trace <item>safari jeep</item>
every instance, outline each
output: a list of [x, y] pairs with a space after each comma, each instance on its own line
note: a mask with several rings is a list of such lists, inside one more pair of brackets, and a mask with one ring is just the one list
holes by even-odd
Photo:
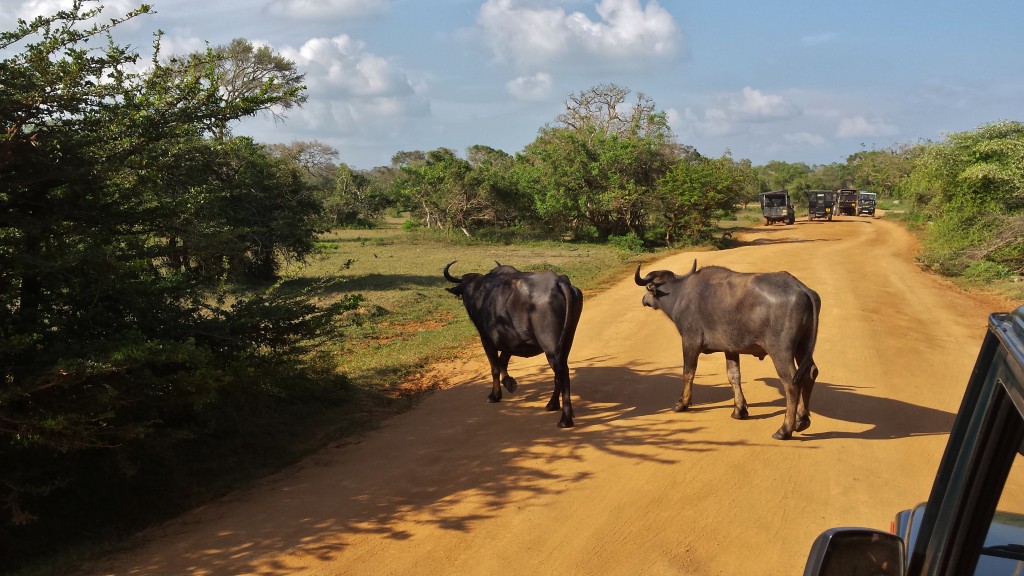
[[926, 503], [898, 513], [890, 533], [866, 528], [833, 528], [821, 534], [813, 544], [805, 568], [804, 576], [885, 575], [942, 575], [951, 576], [1024, 574], [1024, 433], [1024, 305], [1012, 313], [990, 314], [988, 329]]
[[790, 225], [794, 224], [795, 218], [795, 213], [793, 205], [786, 190], [776, 190], [778, 191], [764, 192], [760, 193], [760, 202], [763, 216], [765, 219], [765, 225], [769, 225], [776, 222], [782, 222]]
[[808, 220], [813, 220], [817, 218], [832, 220], [833, 213], [835, 205], [835, 193], [831, 191], [821, 190], [812, 190], [808, 192]]
[[872, 192], [864, 191], [858, 191], [858, 194], [856, 203], [858, 216], [865, 214], [870, 216], [874, 216], [876, 208], [877, 194]]

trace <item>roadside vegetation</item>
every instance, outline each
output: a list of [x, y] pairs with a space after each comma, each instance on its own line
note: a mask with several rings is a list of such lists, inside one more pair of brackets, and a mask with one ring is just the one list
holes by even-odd
[[373, 427], [381, 418], [410, 406], [433, 380], [415, 379], [429, 361], [460, 353], [476, 337], [458, 301], [445, 292], [441, 268], [455, 259], [454, 273], [490, 270], [495, 260], [527, 270], [555, 269], [590, 293], [661, 251], [695, 246], [721, 248], [723, 230], [759, 225], [758, 193], [785, 187], [802, 207], [802, 193], [811, 189], [861, 188], [879, 192], [880, 204], [923, 235], [922, 266], [972, 282], [1015, 290], [1024, 271], [1024, 123], [1002, 121], [932, 142], [854, 153], [846, 162], [822, 166], [706, 157], [676, 139], [663, 112], [645, 95], [614, 84], [594, 86], [567, 97], [565, 112], [538, 130], [538, 138], [515, 155], [480, 144], [465, 150], [396, 151], [390, 165], [360, 171], [343, 163], [337, 150], [317, 141], [267, 145], [231, 133], [233, 121], [258, 113], [282, 114], [305, 101], [303, 76], [289, 60], [243, 39], [188, 55], [156, 54], [150, 63], [106, 38], [109, 31], [150, 11], [145, 5], [121, 19], [105, 19], [76, 0], [71, 8], [0, 33], [0, 433], [0, 572], [56, 556], [71, 564], [78, 545], [108, 542], [287, 464], [327, 442]]

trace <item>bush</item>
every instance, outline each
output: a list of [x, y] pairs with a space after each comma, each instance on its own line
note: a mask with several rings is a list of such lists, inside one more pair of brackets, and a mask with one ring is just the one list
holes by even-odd
[[271, 470], [297, 451], [291, 444], [304, 435], [311, 417], [351, 401], [353, 392], [324, 347], [342, 337], [339, 319], [362, 303], [362, 297], [348, 294], [332, 304], [313, 303], [327, 285], [315, 282], [309, 287], [288, 292], [277, 286], [224, 307], [197, 309], [191, 323], [164, 327], [162, 331], [125, 330], [103, 342], [70, 335], [45, 358], [13, 367], [30, 386], [0, 388], [0, 420], [18, 423], [17, 433], [0, 436], [0, 497], [12, 513], [0, 515], [0, 572], [32, 557], [52, 555], [55, 543], [70, 547], [85, 538], [113, 537], [179, 510], [176, 506], [207, 497], [250, 469]]
[[634, 233], [630, 232], [622, 236], [612, 235], [608, 237], [608, 243], [626, 252], [635, 253], [643, 252], [644, 246], [643, 240]]
[[1003, 265], [984, 260], [971, 263], [964, 271], [962, 276], [967, 279], [985, 282], [1008, 279], [1011, 275], [1011, 271]]

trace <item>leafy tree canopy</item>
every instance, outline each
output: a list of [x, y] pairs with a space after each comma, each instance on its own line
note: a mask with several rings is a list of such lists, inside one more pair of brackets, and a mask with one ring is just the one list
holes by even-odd
[[223, 281], [242, 272], [272, 279], [282, 257], [301, 259], [310, 253], [320, 210], [295, 165], [272, 156], [249, 139], [225, 137], [228, 123], [260, 111], [301, 102], [300, 86], [265, 77], [241, 91], [228, 90], [227, 71], [215, 65], [191, 66], [160, 62], [158, 36], [152, 63], [140, 73], [137, 53], [113, 43], [110, 30], [151, 10], [146, 4], [120, 18], [101, 20], [101, 8], [85, 10], [86, 0], [75, 0], [69, 8], [0, 33], [0, 195], [0, 462], [0, 545], [27, 555], [41, 552], [135, 508], [159, 504], [160, 488], [197, 482], [173, 464], [184, 460], [181, 446], [213, 433], [224, 446], [244, 445], [249, 423], [267, 426], [294, 396], [316, 393], [327, 399], [336, 380], [315, 363], [309, 346], [333, 335], [337, 312], [354, 304], [353, 297], [320, 306], [306, 293], [274, 289], [224, 301]]

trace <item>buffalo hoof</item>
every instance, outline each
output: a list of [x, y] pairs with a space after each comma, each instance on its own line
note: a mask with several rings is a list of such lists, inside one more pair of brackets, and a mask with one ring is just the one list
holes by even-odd
[[732, 418], [739, 420], [744, 420], [748, 418], [748, 412], [746, 407], [741, 408], [735, 408], [732, 414]]
[[680, 403], [676, 403], [673, 407], [672, 410], [675, 412], [684, 412], [688, 410], [689, 406], [689, 405], [684, 404]]
[[502, 380], [502, 383], [506, 389], [510, 393], [514, 393], [518, 386], [517, 382], [512, 376], [508, 376]]
[[786, 440], [791, 439], [792, 433], [787, 431], [783, 428], [781, 428], [773, 434], [773, 438], [777, 440]]
[[572, 419], [563, 418], [559, 420], [558, 425], [559, 428], [569, 428], [574, 427], [574, 423]]
[[[546, 411], [556, 411], [561, 409], [560, 403], [556, 400], [554, 401], [550, 401], [546, 406]], [[570, 425], [571, 427], [571, 420]], [[561, 422], [560, 425], [561, 427]]]
[[795, 432], [801, 432], [809, 428], [811, 423], [809, 417], [805, 417], [798, 420], [795, 427]]
[[495, 403], [500, 402], [502, 397], [499, 395], [490, 394], [492, 395], [488, 395], [486, 399], [488, 403]]

